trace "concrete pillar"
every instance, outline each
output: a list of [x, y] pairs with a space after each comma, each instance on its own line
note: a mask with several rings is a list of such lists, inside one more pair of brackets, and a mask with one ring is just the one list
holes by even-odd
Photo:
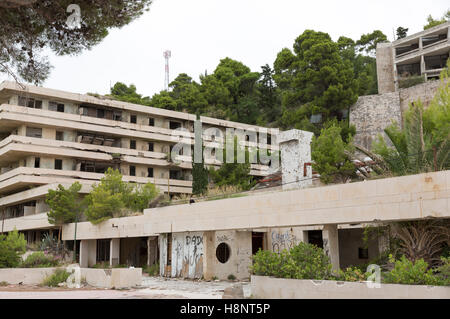
[[96, 264], [97, 262], [97, 240], [93, 239], [95, 240], [89, 240], [88, 249], [88, 266], [90, 267]]
[[393, 48], [391, 43], [377, 43], [376, 56], [377, 73], [378, 87], [379, 94], [394, 92], [396, 91], [395, 84], [396, 80], [394, 74], [394, 57]]
[[110, 266], [114, 266], [119, 264], [120, 258], [120, 238], [112, 238], [110, 242]]
[[328, 257], [329, 257], [333, 267], [333, 270], [340, 270], [339, 251], [339, 246], [338, 231], [337, 224], [324, 225], [322, 232], [323, 242], [324, 251]]
[[292, 130], [286, 131], [279, 134], [278, 139], [281, 151], [281, 165], [283, 190], [289, 189], [304, 188], [312, 184], [312, 168], [310, 165], [305, 167], [305, 163], [311, 163], [311, 144], [313, 133], [311, 132], [303, 131], [294, 129]]
[[308, 231], [302, 231], [303, 235], [303, 237], [301, 241], [304, 243], [309, 243], [309, 235]]
[[148, 237], [147, 244], [148, 252], [147, 265], [151, 266], [151, 265], [155, 264], [158, 260], [158, 237], [152, 236], [154, 237]]
[[203, 276], [205, 280], [211, 280], [215, 276], [214, 267], [214, 262], [216, 253], [215, 249], [215, 232], [211, 231], [205, 232], [203, 234]]
[[89, 265], [89, 241], [87, 240], [81, 240], [80, 244], [79, 259], [79, 263], [81, 268], [87, 268]]

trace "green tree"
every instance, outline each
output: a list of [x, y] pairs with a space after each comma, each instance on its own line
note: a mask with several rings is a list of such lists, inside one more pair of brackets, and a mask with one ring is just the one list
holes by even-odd
[[320, 174], [321, 181], [325, 183], [338, 182], [345, 183], [351, 178], [356, 176], [356, 168], [351, 159], [354, 152], [351, 136], [347, 136], [348, 142], [344, 142], [341, 135], [342, 129], [334, 124], [329, 127], [322, 129], [319, 137], [313, 137], [312, 146], [312, 160], [314, 161], [313, 168], [315, 170]]
[[59, 236], [58, 240], [60, 241], [62, 231], [61, 229], [63, 224], [70, 223], [80, 219], [79, 218], [84, 209], [85, 204], [83, 200], [80, 200], [79, 193], [82, 187], [79, 182], [75, 182], [67, 189], [60, 184], [58, 186], [56, 190], [49, 189], [48, 193], [46, 196], [46, 202], [49, 206], [50, 210], [47, 214], [49, 223], [60, 227]]
[[376, 30], [371, 33], [367, 34], [363, 34], [360, 39], [356, 43], [357, 46], [359, 51], [360, 52], [364, 51], [371, 56], [375, 56], [376, 48], [378, 43], [387, 42], [387, 37], [383, 32], [379, 30]]
[[274, 123], [278, 119], [281, 114], [281, 102], [279, 99], [279, 95], [273, 77], [275, 73], [273, 69], [267, 64], [262, 66], [262, 70], [258, 84], [257, 88], [259, 93], [258, 98], [258, 102], [260, 109], [261, 113], [260, 124], [265, 125], [269, 123]]
[[183, 111], [196, 114], [205, 112], [207, 106], [207, 102], [200, 90], [200, 85], [194, 81], [193, 82], [191, 77], [184, 73], [181, 73], [176, 77], [174, 81], [170, 83], [169, 87], [171, 88], [170, 96], [175, 100], [176, 106], [176, 111]]
[[278, 55], [274, 65], [274, 79], [277, 85], [281, 90], [281, 97], [283, 113], [280, 125], [284, 128], [293, 127], [300, 129], [306, 129], [300, 125], [306, 123], [305, 119], [309, 119], [314, 114], [322, 114], [325, 119], [336, 114], [342, 110], [346, 109], [355, 102], [357, 98], [353, 67], [350, 62], [341, 57], [338, 44], [334, 42], [328, 34], [311, 30], [307, 30], [298, 37], [294, 44], [294, 54], [288, 49], [283, 49]]
[[[199, 142], [202, 147], [202, 152], [201, 157], [202, 159], [200, 163], [195, 163], [195, 155], [193, 151], [192, 156], [192, 175], [193, 179], [192, 188], [192, 195], [203, 195], [207, 192], [209, 182], [208, 177], [208, 171], [204, 164], [203, 149], [203, 141], [200, 136], [200, 140], [195, 142]], [[197, 115], [197, 121], [201, 118]]]
[[427, 23], [424, 27], [424, 30], [426, 30], [439, 25], [447, 22], [450, 18], [450, 10], [447, 10], [447, 11], [444, 16], [441, 19], [435, 20], [430, 14], [427, 18]]
[[108, 34], [108, 30], [112, 28], [118, 28], [128, 24], [144, 13], [149, 7], [152, 1], [148, 0], [133, 1], [129, 0], [110, 1], [96, 0], [79, 0], [75, 3], [80, 7], [81, 20], [78, 28], [72, 28], [65, 23], [73, 13], [67, 13], [68, 6], [74, 2], [68, 0], [48, 1], [26, 0], [6, 0], [0, 2], [0, 72], [10, 74], [15, 78], [38, 84], [43, 82], [49, 76], [51, 67], [47, 57], [41, 53], [51, 50], [58, 55], [69, 55], [78, 54], [86, 49], [90, 49], [102, 41]]
[[401, 27], [398, 27], [396, 31], [397, 39], [401, 39], [406, 37], [407, 35], [408, 30], [409, 30], [408, 28], [404, 28], [400, 26]]
[[136, 104], [140, 104], [149, 106], [151, 103], [150, 97], [144, 97], [136, 92], [136, 86], [132, 84], [128, 86], [121, 82], [117, 82], [111, 89], [110, 96], [118, 100], [122, 101]]
[[6, 235], [0, 234], [0, 268], [13, 268], [18, 266], [21, 260], [20, 256], [26, 252], [26, 241], [23, 234], [19, 234], [19, 232], [15, 229]]
[[87, 218], [91, 223], [96, 224], [100, 223], [112, 217], [120, 217], [125, 213], [123, 209], [128, 209], [134, 212], [141, 211], [149, 206], [150, 203], [158, 194], [156, 187], [151, 183], [141, 186], [131, 183], [124, 182], [119, 171], [109, 168], [98, 184], [93, 185], [91, 192], [86, 196], [87, 206], [85, 214]]

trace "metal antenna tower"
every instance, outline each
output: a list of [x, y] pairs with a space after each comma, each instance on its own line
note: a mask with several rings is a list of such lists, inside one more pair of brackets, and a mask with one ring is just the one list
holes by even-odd
[[165, 52], [164, 50], [165, 66], [165, 90], [168, 91], [169, 89], [169, 82], [170, 84], [169, 75], [169, 60], [171, 57], [171, 52], [170, 50], [166, 50]]

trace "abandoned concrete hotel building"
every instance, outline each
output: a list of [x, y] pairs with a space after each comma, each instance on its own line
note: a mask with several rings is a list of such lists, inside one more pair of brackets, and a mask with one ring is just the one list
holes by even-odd
[[[281, 189], [265, 190], [241, 197], [146, 209], [143, 215], [110, 219], [98, 225], [83, 221], [76, 225], [80, 267], [90, 267], [99, 262], [137, 266], [159, 264], [161, 276], [226, 279], [230, 274], [240, 279], [248, 278], [252, 255], [260, 248], [278, 252], [304, 241], [323, 247], [335, 268], [365, 263], [379, 255], [388, 244], [384, 236], [372, 239], [366, 246], [362, 239], [365, 224], [431, 218], [450, 218], [450, 171], [319, 187], [312, 186], [311, 153], [310, 145], [312, 133], [295, 130], [279, 133], [276, 144], [268, 147], [280, 150], [283, 183], [290, 182]], [[0, 207], [7, 217], [2, 224], [3, 231], [17, 230], [27, 232], [30, 242], [36, 239], [38, 234], [53, 228], [47, 221], [44, 197], [49, 188], [78, 181], [84, 184], [82, 192], [88, 192], [91, 184], [98, 181], [107, 166], [119, 167], [127, 181], [153, 182], [166, 192], [188, 194], [191, 190], [190, 172], [191, 164], [188, 159], [174, 169], [165, 157], [174, 143], [172, 130], [180, 125], [188, 129], [192, 138], [193, 115], [29, 86], [24, 90], [13, 83], [3, 83], [0, 89], [0, 128], [4, 135], [0, 148], [0, 162], [2, 169], [0, 177]], [[402, 91], [394, 84], [383, 84], [388, 73], [379, 75], [380, 94], [360, 98], [351, 109], [349, 120], [357, 126], [357, 141], [368, 142], [395, 118], [401, 120], [402, 106], [409, 99], [429, 97], [428, 86], [437, 87], [438, 81], [430, 81]], [[378, 70], [386, 63], [380, 56], [386, 46], [394, 54], [397, 45], [410, 45], [417, 38], [421, 40], [419, 60], [429, 61], [427, 52], [448, 54], [448, 37], [442, 36], [449, 27], [448, 23], [393, 43], [380, 45], [377, 55]], [[215, 126], [223, 129], [228, 127], [248, 129], [253, 126], [202, 117], [204, 127]], [[74, 239], [75, 224], [63, 225], [62, 239], [70, 243]], [[268, 172], [266, 165], [253, 165], [251, 174], [264, 177]], [[438, 41], [424, 44], [423, 39], [437, 36]], [[396, 79], [393, 59], [392, 54], [392, 79]], [[415, 55], [414, 51], [396, 54]], [[425, 72], [428, 79], [435, 73]], [[386, 93], [383, 86], [390, 87]]]

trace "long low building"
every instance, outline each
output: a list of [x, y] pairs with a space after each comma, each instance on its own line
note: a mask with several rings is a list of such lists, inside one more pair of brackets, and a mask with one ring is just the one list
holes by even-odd
[[[171, 153], [174, 146], [181, 142], [192, 149], [195, 137], [194, 126], [196, 115], [118, 101], [105, 97], [96, 97], [5, 81], [0, 84], [0, 215], [4, 232], [14, 226], [24, 232], [29, 242], [40, 241], [44, 233], [57, 232], [56, 228], [42, 220], [49, 208], [44, 201], [47, 190], [60, 184], [69, 185], [78, 180], [83, 186], [83, 191], [87, 193], [91, 185], [98, 182], [109, 167], [119, 169], [127, 182], [144, 183], [153, 182], [161, 191], [171, 196], [192, 193], [192, 158], [181, 152], [172, 160]], [[201, 117], [203, 139], [214, 148], [221, 148], [227, 128], [248, 133], [241, 142], [243, 146], [275, 151], [279, 148], [270, 136], [277, 136], [278, 130], [206, 117]], [[269, 169], [268, 165], [253, 163], [249, 174], [258, 177], [267, 176]], [[222, 163], [211, 156], [205, 159], [206, 166], [219, 167]], [[267, 139], [254, 139], [252, 132], [265, 132]], [[215, 128], [211, 131], [220, 133], [209, 134], [208, 128]], [[24, 228], [22, 220], [29, 221]]]
[[[325, 249], [335, 268], [366, 263], [386, 248], [386, 238], [382, 236], [365, 246], [362, 239], [364, 225], [413, 220], [450, 218], [450, 170], [431, 173], [337, 185], [251, 195], [235, 198], [149, 209], [141, 216], [111, 219], [97, 226], [86, 222], [77, 225], [77, 238], [81, 240], [80, 262], [85, 266], [91, 266], [99, 260], [124, 263], [133, 263], [145, 261], [151, 264], [159, 259], [162, 275], [195, 278], [217, 278], [225, 279], [231, 274], [238, 278], [248, 278], [252, 255], [260, 248], [278, 251], [290, 248], [300, 241], [311, 242]], [[63, 240], [74, 239], [74, 223], [63, 227]], [[147, 246], [147, 250], [138, 250]]]

